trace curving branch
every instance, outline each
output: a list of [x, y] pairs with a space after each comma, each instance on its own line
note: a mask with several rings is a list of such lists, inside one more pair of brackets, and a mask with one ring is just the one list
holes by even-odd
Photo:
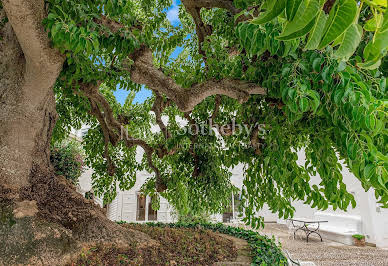
[[103, 157], [107, 160], [108, 166], [108, 174], [111, 176], [115, 175], [116, 167], [109, 154], [109, 143], [113, 143], [112, 137], [111, 139], [112, 134], [109, 130], [101, 111], [98, 106], [95, 102], [90, 100], [91, 108], [91, 109], [90, 113], [96, 117], [99, 122], [101, 126], [104, 138], [104, 152]]
[[208, 8], [206, 9], [215, 8], [220, 8], [229, 10], [233, 15], [239, 14], [238, 13], [242, 10], [237, 9], [234, 5], [232, 0], [182, 0], [182, 2], [186, 8]]
[[166, 126], [162, 120], [162, 118], [161, 114], [165, 108], [170, 104], [168, 102], [164, 103], [163, 97], [157, 92], [155, 92], [156, 98], [155, 96], [155, 101], [151, 109], [155, 114], [156, 119], [156, 123], [157, 123], [161, 130], [164, 135], [165, 139], [169, 139], [170, 138], [170, 134]]
[[199, 54], [202, 54], [205, 64], [207, 59], [205, 51], [202, 48], [202, 43], [205, 41], [206, 37], [211, 35], [213, 31], [211, 26], [204, 23], [201, 17], [201, 9], [204, 8], [210, 9], [211, 8], [219, 8], [226, 9], [234, 15], [238, 14], [241, 10], [234, 7], [232, 0], [182, 0], [182, 4], [183, 4], [187, 11], [192, 17], [196, 26], [196, 31], [198, 38], [198, 46]]
[[[109, 174], [113, 175], [115, 170], [115, 166], [110, 158], [108, 149], [109, 143], [115, 146], [118, 144], [123, 127], [123, 125], [117, 121], [113, 115], [113, 112], [109, 104], [102, 94], [99, 91], [100, 82], [95, 83], [97, 84], [85, 83], [81, 84], [80, 90], [89, 101], [91, 105], [91, 113], [96, 117], [100, 124], [103, 132], [105, 145], [104, 157], [106, 158], [108, 165], [108, 170]], [[162, 178], [160, 171], [153, 162], [152, 156], [155, 150], [143, 140], [130, 137], [129, 135], [125, 137], [121, 138], [127, 147], [131, 148], [138, 145], [144, 149], [149, 167], [155, 172], [156, 180], [156, 188], [158, 192], [166, 191], [167, 187]]]
[[[197, 134], [192, 134], [190, 138], [191, 142], [189, 153], [192, 155], [193, 159], [194, 166], [193, 177], [197, 177], [200, 175], [199, 160], [197, 155], [195, 151], [195, 146], [197, 142], [198, 136]], [[191, 112], [188, 112], [184, 113], [184, 118], [189, 121], [190, 126], [196, 126], [197, 124], [195, 120], [191, 117]]]
[[179, 85], [171, 78], [166, 75], [160, 70], [154, 66], [153, 62], [152, 51], [144, 46], [142, 47], [129, 56], [135, 62], [131, 65], [125, 66], [130, 73], [132, 81], [136, 83], [145, 85], [155, 92], [163, 93], [171, 100], [176, 103], [179, 109], [184, 112], [189, 112], [206, 98], [210, 96], [218, 94], [227, 96], [235, 99], [242, 103], [246, 102], [251, 94], [255, 94], [262, 95], [266, 95], [266, 90], [254, 83], [249, 83], [245, 81], [228, 79], [216, 80], [211, 80], [198, 84], [194, 85], [190, 88], [184, 88]]
[[222, 100], [222, 99], [221, 95], [216, 95], [215, 100], [215, 105], [211, 118], [210, 116], [211, 121], [214, 121], [219, 111]]
[[255, 151], [256, 156], [257, 155], [261, 155], [261, 152], [260, 147], [261, 143], [260, 143], [258, 135], [260, 131], [260, 127], [255, 127], [251, 134], [250, 141], [251, 139], [251, 144]]
[[[127, 29], [131, 31], [136, 29], [141, 30], [142, 30], [142, 26], [141, 25], [127, 26], [108, 17], [104, 15], [100, 15], [100, 18], [94, 18], [93, 21], [98, 24], [103, 26], [110, 30], [111, 32], [115, 34], [119, 32], [124, 29]], [[121, 36], [123, 37], [124, 35], [122, 32]]]
[[212, 33], [212, 28], [211, 26], [204, 23], [201, 17], [201, 8], [199, 7], [193, 7], [186, 4], [186, 5], [184, 4], [188, 1], [182, 1], [185, 6], [187, 11], [192, 17], [196, 26], [196, 31], [198, 38], [198, 48], [199, 54], [201, 54], [202, 55], [205, 62], [207, 60], [205, 51], [202, 48], [202, 43], [205, 41], [206, 37], [211, 35]]
[[27, 65], [27, 72], [31, 72], [35, 73], [39, 70], [43, 70], [46, 72], [52, 72], [59, 73], [65, 58], [57, 50], [51, 47], [49, 39], [42, 25], [42, 21], [47, 15], [45, 12], [44, 1], [40, 0], [2, 0], [2, 2], [8, 18], [16, 35], [25, 57]]

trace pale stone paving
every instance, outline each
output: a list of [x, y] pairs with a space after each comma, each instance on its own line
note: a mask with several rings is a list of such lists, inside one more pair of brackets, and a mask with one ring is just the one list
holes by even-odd
[[286, 226], [279, 224], [266, 223], [264, 229], [257, 230], [262, 234], [270, 237], [275, 236], [275, 239], [281, 243], [283, 249], [287, 250], [290, 254], [292, 258], [298, 260], [306, 262], [312, 262], [319, 266], [388, 266], [388, 250], [368, 246], [364, 247], [349, 246], [339, 243], [326, 240], [320, 243], [320, 239], [313, 237], [309, 238], [309, 243], [307, 243], [304, 237], [298, 237], [294, 240], [289, 234]]

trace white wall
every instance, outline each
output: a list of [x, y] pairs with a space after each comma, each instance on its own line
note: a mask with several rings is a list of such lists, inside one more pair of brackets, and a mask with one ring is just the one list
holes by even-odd
[[[335, 211], [330, 208], [324, 212], [330, 213], [361, 216], [362, 222], [362, 234], [365, 234], [367, 242], [374, 243], [379, 247], [388, 247], [388, 210], [378, 208], [373, 191], [365, 192], [356, 177], [345, 167], [343, 167], [343, 181], [347, 186], [347, 190], [354, 195], [357, 203], [356, 208], [352, 209], [351, 207], [345, 212], [338, 210]], [[150, 173], [142, 171], [137, 174], [137, 179], [133, 188], [128, 191], [120, 191], [117, 198], [108, 206], [107, 216], [112, 220], [119, 221], [124, 220], [130, 222], [136, 222], [136, 217], [137, 201], [136, 194], [149, 176]], [[172, 208], [164, 198], [161, 198], [160, 209], [158, 212], [158, 221], [169, 222], [174, 221], [173, 212]], [[317, 210], [312, 208], [299, 201], [292, 203], [296, 210], [294, 217], [314, 218], [314, 214]], [[236, 187], [242, 188], [243, 184], [243, 165], [241, 164], [231, 170], [232, 174], [231, 181]], [[80, 179], [81, 194], [91, 190], [91, 178], [92, 170], [88, 169]], [[278, 215], [273, 213], [266, 206], [257, 214], [264, 217], [265, 222], [276, 222], [283, 223], [286, 221], [278, 219]], [[297, 152], [299, 157], [298, 163], [304, 166], [305, 158], [304, 151]], [[144, 151], [138, 147], [136, 159], [139, 163], [141, 159]], [[311, 177], [311, 184], [319, 184], [321, 180], [319, 176]], [[212, 215], [213, 221], [222, 221], [222, 215]], [[152, 131], [158, 131], [158, 126], [153, 126]], [[149, 212], [146, 208], [146, 217]]]
[[[377, 205], [373, 189], [368, 192], [365, 192], [361, 185], [359, 180], [349, 171], [347, 167], [343, 166], [342, 174], [343, 176], [343, 181], [346, 185], [348, 191], [354, 195], [357, 204], [354, 209], [350, 206], [346, 212], [338, 209], [335, 211], [330, 207], [325, 212], [329, 213], [360, 216], [362, 221], [362, 234], [366, 235], [366, 242], [373, 243], [380, 247], [388, 247], [388, 210], [378, 208]], [[312, 208], [300, 201], [297, 201], [292, 204], [296, 209], [294, 217], [314, 218], [314, 214], [317, 210]], [[298, 153], [299, 159], [298, 163], [304, 166], [305, 158], [303, 150]], [[311, 178], [311, 184], [320, 184], [320, 179], [319, 175]], [[279, 223], [285, 223], [285, 220], [278, 220]]]

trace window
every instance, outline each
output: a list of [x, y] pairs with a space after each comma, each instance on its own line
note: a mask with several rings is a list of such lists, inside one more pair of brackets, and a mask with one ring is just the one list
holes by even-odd
[[232, 221], [230, 220], [237, 219], [239, 214], [241, 213], [239, 209], [239, 208], [241, 204], [241, 194], [239, 193], [232, 193], [229, 204], [224, 211], [223, 216], [223, 222], [227, 223]]
[[137, 203], [136, 220], [139, 221], [145, 221], [146, 207], [146, 197], [144, 195], [138, 194], [137, 195]]
[[237, 215], [241, 213], [239, 209], [239, 208], [241, 204], [241, 195], [240, 193], [236, 193], [235, 195], [234, 193], [234, 212], [236, 216], [236, 217], [233, 218], [237, 218]]
[[223, 222], [226, 223], [231, 222], [231, 219], [233, 219], [233, 202], [232, 204], [233, 199], [232, 194], [230, 198], [229, 204], [228, 205], [225, 209], [223, 215]]
[[157, 221], [157, 211], [152, 209], [152, 198], [149, 198], [148, 205], [148, 221]]
[[139, 192], [138, 194], [137, 192], [137, 202], [136, 217], [136, 221], [157, 221], [157, 211], [152, 209], [152, 198], [148, 197], [147, 197]]

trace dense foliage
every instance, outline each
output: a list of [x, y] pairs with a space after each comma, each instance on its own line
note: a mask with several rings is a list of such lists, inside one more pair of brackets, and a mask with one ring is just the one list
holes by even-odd
[[239, 238], [246, 240], [249, 244], [251, 248], [252, 258], [252, 265], [287, 265], [287, 260], [283, 254], [281, 250], [277, 245], [274, 240], [260, 234], [254, 231], [225, 225], [221, 223], [214, 224], [212, 223], [168, 223], [170, 224], [162, 223], [147, 223], [147, 225], [152, 227], [185, 228], [196, 228], [212, 230], [212, 231], [230, 235]]
[[[86, 163], [95, 170], [93, 177], [94, 190], [108, 201], [115, 197], [117, 188], [128, 189], [134, 185], [137, 171], [144, 170], [154, 174], [144, 186], [144, 192], [156, 197], [162, 195], [177, 209], [183, 212], [212, 213], [222, 211], [228, 204], [233, 187], [230, 181], [231, 169], [241, 163], [245, 166], [241, 206], [245, 206], [245, 220], [255, 226], [263, 222], [254, 213], [266, 204], [283, 218], [293, 214], [292, 200], [301, 200], [319, 209], [326, 209], [330, 206], [344, 210], [355, 203], [353, 195], [348, 193], [342, 179], [340, 159], [346, 164], [367, 191], [372, 187], [381, 206], [388, 207], [387, 108], [387, 87], [388, 63], [386, 57], [388, 35], [386, 5], [385, 1], [367, 1], [343, 0], [331, 1], [299, 0], [265, 1], [225, 1], [183, 1], [179, 10], [180, 25], [172, 25], [166, 18], [166, 10], [173, 3], [169, 0], [155, 0], [137, 1], [126, 0], [70, 1], [48, 0], [49, 15], [44, 23], [54, 44], [66, 57], [64, 68], [55, 88], [59, 118], [54, 134], [55, 139], [62, 139], [71, 127], [78, 128], [85, 123], [92, 126], [83, 143], [87, 158]], [[192, 110], [182, 112], [181, 103], [185, 98], [176, 99], [172, 88], [186, 88], [186, 92], [210, 81], [219, 82], [225, 80], [242, 81], [240, 88], [248, 83], [265, 88], [265, 93], [235, 100], [227, 90], [209, 94]], [[143, 83], [154, 92], [153, 97], [141, 104], [133, 104], [134, 93], [142, 88]], [[118, 87], [132, 92], [122, 107], [112, 94]], [[152, 51], [153, 67], [149, 65], [142, 55], [146, 47]], [[126, 127], [130, 136], [129, 140], [118, 139], [120, 125]], [[297, 163], [299, 150], [304, 150], [306, 157], [303, 166]], [[142, 160], [135, 160], [138, 145], [146, 151]], [[321, 183], [312, 184], [309, 178], [319, 174]], [[170, 55], [178, 46], [180, 53], [173, 60]], [[191, 134], [194, 127], [203, 129], [200, 134]], [[216, 125], [228, 127], [227, 132], [216, 129]], [[160, 115], [168, 117], [168, 123], [159, 120]], [[156, 124], [162, 129], [156, 132], [150, 128]], [[225, 7], [211, 4], [224, 3]], [[93, 92], [93, 85], [100, 88]]]
[[[303, 37], [309, 33], [304, 49], [309, 50], [322, 49], [326, 47], [330, 44], [334, 47], [338, 46], [333, 55], [334, 58], [346, 61], [354, 54], [361, 41], [364, 30], [374, 34], [367, 34], [366, 45], [363, 51], [364, 62], [361, 61], [361, 55], [357, 61], [357, 66], [366, 69], [377, 69], [381, 64], [381, 59], [386, 55], [388, 44], [388, 14], [384, 11], [387, 7], [387, 1], [383, 0], [361, 1], [357, 2], [352, 0], [330, 1], [316, 0], [281, 0], [279, 1], [266, 1], [261, 7], [263, 11], [258, 17], [253, 19], [251, 23], [260, 25], [270, 21], [279, 16], [284, 25], [280, 34], [276, 39], [285, 41], [294, 40]], [[361, 12], [369, 12], [367, 16]], [[368, 5], [363, 10], [363, 4]]]
[[55, 143], [51, 145], [50, 160], [54, 168], [56, 175], [60, 175], [64, 177], [74, 184], [78, 184], [78, 180], [82, 173], [84, 169], [83, 155], [82, 148], [78, 142], [74, 141], [66, 141], [61, 143]]
[[206, 223], [210, 222], [211, 218], [211, 216], [207, 213], [191, 213], [190, 211], [187, 213], [178, 213], [178, 211], [175, 215], [178, 221], [178, 223]]

